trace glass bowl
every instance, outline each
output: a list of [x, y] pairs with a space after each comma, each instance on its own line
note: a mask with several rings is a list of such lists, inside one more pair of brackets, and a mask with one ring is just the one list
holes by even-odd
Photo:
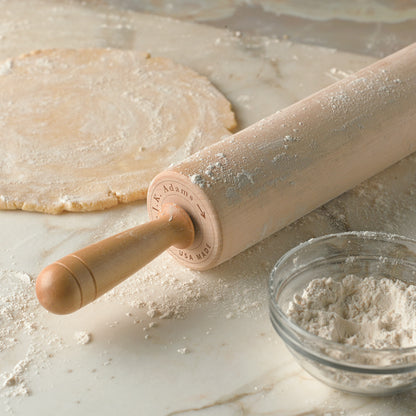
[[286, 311], [295, 294], [301, 294], [311, 280], [321, 277], [331, 277], [337, 281], [350, 274], [363, 278], [369, 276], [397, 279], [410, 283], [416, 283], [416, 241], [400, 236], [374, 232], [350, 232], [329, 235], [313, 239], [301, 244], [288, 252], [279, 260], [273, 269], [269, 280], [270, 311], [271, 323], [301, 366], [312, 375], [333, 388], [352, 393], [373, 396], [383, 396], [398, 393], [416, 387], [416, 347], [379, 349], [363, 348], [328, 340], [305, 331], [288, 318]]

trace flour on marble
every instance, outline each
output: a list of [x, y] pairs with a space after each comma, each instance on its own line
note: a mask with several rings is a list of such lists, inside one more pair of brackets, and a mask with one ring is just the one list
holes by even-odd
[[183, 347], [178, 349], [177, 350], [178, 353], [183, 355], [191, 353], [190, 352], [190, 351], [187, 347]]
[[220, 302], [223, 298], [223, 294], [227, 291], [226, 282], [222, 279], [204, 277], [200, 272], [188, 270], [180, 266], [166, 253], [158, 259], [118, 286], [102, 297], [96, 302], [116, 302], [129, 306], [135, 313], [129, 312], [135, 323], [143, 323], [135, 318], [139, 310], [143, 311], [147, 318], [153, 320], [143, 329], [147, 331], [157, 326], [155, 320], [184, 319], [190, 311], [208, 302]]
[[7, 270], [0, 270], [0, 361], [2, 365], [0, 369], [0, 397], [7, 399], [22, 396], [27, 396], [31, 394], [30, 375], [39, 371], [47, 366], [48, 358], [55, 353], [63, 348], [63, 341], [50, 330], [41, 324], [41, 316], [42, 312], [35, 295], [35, 282], [26, 272]]
[[92, 335], [89, 333], [85, 331], [76, 331], [74, 335], [74, 339], [76, 340], [77, 344], [84, 345], [89, 344], [92, 340]]
[[[179, 265], [169, 254], [163, 253], [146, 266], [94, 302], [99, 303], [115, 303], [128, 307], [126, 315], [134, 325], [143, 326], [146, 332], [151, 332], [156, 325], [148, 326], [149, 322], [163, 325], [163, 321], [174, 319], [185, 319], [193, 311], [209, 304], [218, 305], [226, 319], [237, 318], [244, 316], [252, 316], [262, 310], [265, 304], [265, 299], [259, 299], [258, 291], [263, 293], [263, 285], [271, 267], [270, 263], [247, 265], [248, 259], [261, 255], [262, 245], [260, 244], [246, 251], [244, 255], [235, 257], [215, 270], [203, 272], [192, 270]], [[138, 219], [129, 212], [121, 212], [117, 222], [109, 222], [104, 229], [100, 228], [94, 238], [98, 240], [137, 225]], [[240, 283], [233, 285], [237, 275]], [[253, 284], [257, 287], [257, 291], [252, 289]], [[216, 155], [224, 159], [224, 154]]]
[[377, 278], [372, 276], [361, 278], [353, 275], [349, 275], [338, 281], [332, 278], [320, 278], [312, 280], [301, 295], [296, 294], [289, 305], [287, 314], [290, 319], [304, 329], [313, 334], [340, 343], [375, 349], [403, 347], [411, 347], [416, 345], [416, 285], [408, 284], [402, 281], [385, 278]]

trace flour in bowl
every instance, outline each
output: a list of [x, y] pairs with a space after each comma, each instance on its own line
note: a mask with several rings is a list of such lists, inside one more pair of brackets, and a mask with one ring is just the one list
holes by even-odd
[[348, 275], [339, 281], [330, 277], [326, 278], [319, 278], [312, 280], [304, 290], [302, 295], [296, 294], [289, 305], [287, 313], [289, 319], [310, 333], [340, 343], [354, 345], [361, 347], [378, 349], [416, 346], [416, 285], [408, 284], [402, 281], [385, 278], [368, 277], [362, 278], [352, 275]]

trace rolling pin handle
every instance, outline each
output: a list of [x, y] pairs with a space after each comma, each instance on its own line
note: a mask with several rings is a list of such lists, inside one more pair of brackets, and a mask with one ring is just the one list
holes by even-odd
[[192, 221], [186, 211], [175, 204], [168, 203], [163, 206], [157, 219], [130, 229], [84, 248], [61, 259], [43, 269], [36, 280], [36, 293], [41, 305], [51, 312], [57, 314], [67, 314], [77, 310], [94, 300], [134, 273], [168, 248], [173, 245], [179, 248], [186, 248], [194, 242], [194, 227]]

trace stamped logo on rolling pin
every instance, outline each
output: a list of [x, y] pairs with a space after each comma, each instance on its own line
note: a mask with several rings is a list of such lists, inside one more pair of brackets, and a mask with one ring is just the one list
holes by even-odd
[[168, 250], [176, 259], [185, 265], [193, 269], [202, 270], [209, 269], [216, 259], [221, 240], [216, 218], [216, 214], [204, 193], [199, 186], [192, 183], [187, 176], [181, 175], [175, 172], [165, 172], [157, 176], [149, 188], [148, 197], [148, 211], [151, 219], [157, 219], [164, 204], [169, 203], [173, 203], [183, 208], [188, 213], [191, 218], [195, 228], [195, 238], [193, 244], [184, 250], [173, 246]]

